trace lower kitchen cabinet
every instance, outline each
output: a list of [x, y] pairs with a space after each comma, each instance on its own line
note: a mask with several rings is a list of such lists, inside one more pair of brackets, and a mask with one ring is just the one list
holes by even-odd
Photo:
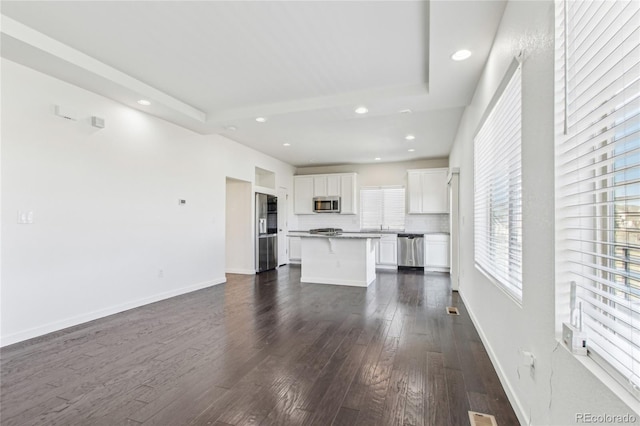
[[425, 250], [424, 249], [425, 257], [425, 270], [432, 271], [449, 272], [450, 267], [449, 250], [449, 235], [445, 234], [425, 234], [424, 238]]
[[301, 237], [288, 237], [289, 243], [289, 263], [301, 263]]
[[393, 234], [389, 235], [383, 235], [376, 243], [376, 267], [380, 269], [397, 269], [397, 235]]

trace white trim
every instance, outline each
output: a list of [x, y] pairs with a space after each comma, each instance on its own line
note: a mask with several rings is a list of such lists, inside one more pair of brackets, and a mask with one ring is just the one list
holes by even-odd
[[458, 292], [465, 306], [471, 320], [476, 329], [494, 367], [501, 384], [504, 389], [518, 419], [522, 425], [526, 425], [530, 424], [530, 419], [528, 415], [507, 378], [504, 372], [505, 371], [499, 361], [482, 328], [476, 318], [470, 306], [465, 299], [463, 290], [461, 288]]
[[300, 265], [301, 263], [301, 259], [295, 259], [289, 258], [289, 262], [287, 263], [292, 264]]
[[391, 265], [377, 264], [376, 267], [376, 269], [383, 270], [397, 270], [399, 266], [395, 265]]
[[425, 272], [435, 272], [450, 273], [450, 267], [443, 267], [429, 266], [425, 266], [424, 269]]
[[35, 327], [2, 337], [0, 341], [0, 347], [2, 347], [40, 336], [108, 316], [152, 303], [227, 282], [225, 276], [208, 281], [203, 282], [161, 293], [155, 295], [86, 313], [72, 317]]
[[304, 283], [322, 284], [335, 285], [351, 286], [360, 287], [367, 287], [375, 280], [375, 276], [368, 284], [365, 280], [347, 280], [327, 278], [301, 277], [301, 282]]
[[474, 262], [475, 268], [486, 277], [488, 281], [489, 281], [497, 288], [516, 304], [518, 307], [522, 308], [523, 304], [522, 299], [518, 298], [518, 296], [512, 292], [511, 292], [509, 288], [500, 282], [495, 278], [487, 271], [480, 265]]
[[[577, 355], [573, 353], [566, 346], [562, 340], [562, 334], [556, 334], [556, 340], [565, 351], [604, 384], [609, 390], [638, 415], [640, 416], [640, 401], [634, 397], [632, 393], [609, 373], [604, 366], [595, 361], [594, 359], [589, 356]], [[611, 367], [614, 372], [619, 374], [619, 372]]]
[[251, 275], [255, 275], [256, 271], [251, 269], [237, 268], [227, 268], [224, 273], [236, 274]]

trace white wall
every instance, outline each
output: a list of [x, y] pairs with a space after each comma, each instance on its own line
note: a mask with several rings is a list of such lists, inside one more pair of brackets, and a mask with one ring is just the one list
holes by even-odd
[[[576, 424], [576, 413], [608, 414], [612, 415], [632, 413], [631, 409], [557, 342], [555, 333], [554, 236], [554, 99], [554, 76], [553, 49], [554, 9], [552, 0], [540, 1], [510, 1], [507, 6], [491, 53], [471, 104], [465, 110], [450, 158], [451, 167], [460, 167], [461, 261], [460, 293], [473, 318], [522, 423], [536, 425], [563, 425]], [[474, 267], [473, 222], [473, 137], [478, 128], [482, 116], [513, 58], [522, 48], [526, 54], [522, 69], [523, 93], [522, 154], [523, 165], [523, 302], [521, 307], [494, 285]], [[533, 352], [536, 364], [533, 375], [521, 364], [520, 349]]]
[[[146, 303], [222, 282], [225, 278], [225, 180], [227, 176], [254, 183], [256, 166], [276, 173], [277, 186], [292, 188], [293, 167], [220, 136], [202, 136], [12, 62], [2, 60], [2, 208], [1, 343], [5, 345]], [[79, 113], [80, 121], [74, 122], [52, 115], [53, 103], [71, 108]], [[17, 225], [17, 210], [33, 210], [35, 221], [33, 225]], [[107, 126], [102, 130], [91, 127], [87, 121], [92, 114], [104, 118]], [[188, 200], [185, 206], [177, 205], [180, 198]]]
[[255, 262], [253, 236], [252, 230], [254, 229], [255, 218], [255, 214], [252, 208], [252, 200], [254, 196], [252, 192], [252, 187], [250, 182], [227, 178], [226, 181], [226, 200], [225, 204], [226, 214], [226, 225], [225, 238], [226, 242], [225, 271], [228, 273], [255, 274]]

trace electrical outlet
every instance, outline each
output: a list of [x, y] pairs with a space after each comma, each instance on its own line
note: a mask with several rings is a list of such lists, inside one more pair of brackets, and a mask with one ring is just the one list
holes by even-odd
[[33, 224], [34, 222], [34, 212], [32, 211], [20, 211], [19, 209], [17, 216], [17, 223], [20, 224]]

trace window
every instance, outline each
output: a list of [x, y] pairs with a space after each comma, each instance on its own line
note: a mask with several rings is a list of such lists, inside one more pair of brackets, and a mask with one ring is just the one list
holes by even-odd
[[557, 95], [560, 123], [556, 145], [556, 186], [557, 274], [559, 286], [567, 286], [575, 281], [577, 300], [581, 302], [583, 331], [587, 334], [588, 354], [630, 389], [638, 399], [640, 383], [640, 30], [640, 1], [620, 1], [604, 2], [558, 1], [557, 6], [557, 34], [556, 65], [559, 86]]
[[502, 90], [498, 96], [474, 140], [474, 241], [476, 266], [519, 301], [522, 301], [522, 261], [521, 156], [521, 74], [519, 64], [514, 61]]
[[361, 229], [387, 229], [402, 230], [405, 226], [405, 189], [402, 187], [380, 187], [362, 188], [360, 192], [361, 202]]

